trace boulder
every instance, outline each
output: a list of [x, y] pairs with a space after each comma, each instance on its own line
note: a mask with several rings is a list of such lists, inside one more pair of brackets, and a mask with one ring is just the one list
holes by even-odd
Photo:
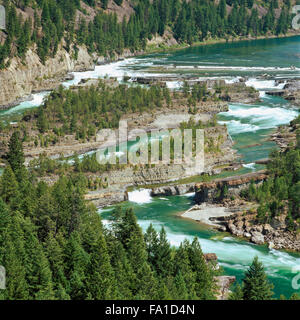
[[271, 225], [269, 224], [265, 224], [263, 227], [263, 234], [265, 235], [273, 232], [274, 231]]
[[285, 225], [284, 221], [280, 221], [279, 219], [275, 218], [273, 218], [270, 224], [271, 224], [271, 227], [278, 230], [279, 229], [285, 228], [286, 225]]
[[251, 241], [256, 244], [264, 244], [265, 240], [263, 234], [257, 231], [256, 231], [252, 232], [252, 234]]
[[204, 254], [204, 257], [207, 262], [212, 261], [217, 261], [217, 259], [218, 259], [216, 254], [214, 253], [206, 253], [208, 254]]

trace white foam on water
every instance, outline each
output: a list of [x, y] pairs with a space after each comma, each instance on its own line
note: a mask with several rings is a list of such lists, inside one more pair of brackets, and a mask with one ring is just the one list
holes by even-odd
[[170, 89], [178, 89], [182, 87], [183, 83], [184, 82], [178, 81], [166, 81], [166, 86]]
[[114, 210], [114, 208], [112, 207], [108, 207], [110, 208], [100, 208], [98, 209], [98, 213], [101, 213], [99, 214], [103, 213], [110, 212]]
[[286, 81], [279, 83], [274, 80], [269, 80], [253, 78], [250, 78], [245, 82], [246, 86], [253, 87], [258, 90], [260, 90], [260, 96], [263, 96], [265, 92], [265, 91], [262, 90], [269, 89], [269, 90], [276, 89], [283, 89], [286, 83]]
[[220, 262], [222, 263], [218, 263], [223, 267], [225, 267], [237, 270], [241, 270], [245, 271], [249, 268], [247, 266], [239, 264], [232, 264], [224, 262]]
[[[206, 70], [227, 70], [246, 71], [300, 71], [300, 68], [290, 69], [292, 68], [284, 67], [264, 67], [256, 66], [252, 67], [234, 66], [217, 66], [219, 65], [211, 66], [206, 66], [200, 65], [196, 68]], [[181, 69], [184, 69], [184, 67], [180, 65]]]
[[286, 81], [282, 81], [284, 82], [277, 84], [276, 88], [279, 89], [283, 89], [287, 82]]
[[225, 79], [224, 79], [226, 84], [231, 84], [238, 83], [240, 81], [241, 77], [233, 77], [235, 78]]
[[259, 97], [263, 98], [267, 97], [266, 91], [259, 91]]
[[[201, 246], [204, 252], [213, 252], [217, 255], [219, 260], [224, 263], [225, 262], [230, 264], [234, 268], [241, 268], [241, 266], [249, 266], [256, 255], [268, 270], [272, 270], [273, 273], [275, 269], [276, 270], [283, 270], [291, 273], [292, 268], [300, 265], [300, 258], [294, 257], [287, 253], [275, 250], [272, 250], [268, 252], [263, 252], [259, 250], [259, 246], [247, 243], [232, 243], [221, 241], [216, 241], [204, 239], [200, 239]], [[229, 263], [234, 260], [234, 264]]]
[[51, 93], [49, 92], [41, 92], [39, 93], [33, 94], [33, 99], [29, 100], [30, 101], [25, 101], [21, 103], [15, 107], [11, 108], [7, 110], [2, 114], [7, 115], [27, 109], [40, 106], [43, 102], [45, 97], [49, 95]]
[[255, 78], [250, 78], [245, 82], [246, 86], [253, 87], [258, 90], [261, 89], [267, 89], [276, 88], [275, 84], [275, 80], [262, 80]]
[[195, 192], [191, 192], [191, 193], [182, 194], [181, 196], [188, 197], [194, 197], [195, 196]]
[[200, 66], [196, 66], [186, 65], [184, 66], [176, 65], [176, 69], [193, 69], [201, 67], [200, 68], [202, 67]]
[[[239, 120], [230, 120], [228, 124], [229, 128], [231, 128], [231, 133], [237, 133], [237, 130], [241, 130], [241, 132], [254, 131], [260, 129], [266, 129], [273, 128], [279, 125], [286, 124], [293, 120], [298, 114], [297, 110], [291, 109], [286, 109], [281, 107], [277, 107], [257, 106], [230, 105], [229, 112], [221, 113], [227, 117], [232, 117], [238, 119], [244, 120], [244, 121], [248, 120], [247, 123], [243, 123]], [[227, 121], [220, 121], [221, 124]]]
[[151, 193], [151, 190], [149, 189], [141, 189], [139, 190], [135, 190], [131, 192], [128, 193], [128, 199], [131, 203], [132, 202], [140, 204], [149, 203], [152, 201]]
[[257, 125], [246, 123], [242, 123], [241, 121], [237, 120], [231, 120], [229, 121], [219, 121], [218, 123], [223, 125], [226, 124], [230, 133], [231, 134], [235, 134], [249, 132], [257, 132], [255, 131], [262, 129]]
[[249, 163], [247, 164], [243, 164], [243, 167], [250, 169], [254, 171], [255, 169], [255, 163]]
[[[138, 68], [149, 67], [153, 66], [153, 62], [143, 62], [143, 59], [129, 58], [124, 60], [110, 63], [98, 66], [96, 66], [94, 70], [90, 71], [82, 72], [73, 72], [74, 78], [75, 79], [64, 82], [64, 86], [68, 87], [72, 85], [76, 85], [83, 79], [87, 79], [89, 78], [94, 79], [103, 78], [107, 76], [117, 78], [118, 82], [122, 80], [124, 76], [134, 77], [149, 76], [153, 77], [162, 75], [159, 73], [146, 72], [141, 70], [134, 70], [135, 67], [138, 66]], [[172, 75], [164, 74], [166, 76], [170, 76]]]
[[103, 225], [105, 226], [109, 226], [111, 223], [111, 221], [106, 219], [103, 219], [101, 220]]

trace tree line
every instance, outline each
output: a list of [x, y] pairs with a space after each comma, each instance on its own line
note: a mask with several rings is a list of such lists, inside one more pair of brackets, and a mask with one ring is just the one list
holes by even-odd
[[[279, 7], [277, 0], [258, 2], [267, 9], [267, 13], [261, 17], [252, 0], [221, 0], [218, 4], [213, 1], [205, 0], [200, 1], [194, 0], [189, 1], [171, 0], [141, 0], [133, 2], [134, 12], [129, 19], [124, 18], [122, 22], [118, 22], [116, 13], [108, 14], [103, 10], [107, 9], [107, 0], [98, 1], [92, 0], [85, 0], [85, 4], [95, 8], [97, 13], [93, 20], [88, 22], [86, 18], [81, 18], [79, 22], [75, 22], [77, 10], [81, 11], [84, 15], [88, 13], [80, 6], [80, 0], [23, 0], [15, 1], [3, 0], [7, 15], [6, 40], [0, 47], [0, 68], [6, 68], [9, 64], [8, 58], [16, 56], [23, 58], [30, 46], [36, 45], [38, 55], [43, 63], [50, 57], [54, 57], [63, 38], [65, 47], [69, 52], [72, 48], [76, 59], [79, 45], [86, 45], [90, 53], [95, 52], [103, 56], [123, 53], [124, 47], [133, 51], [145, 49], [147, 40], [158, 34], [163, 35], [166, 30], [170, 30], [179, 43], [192, 43], [210, 38], [225, 38], [252, 35], [257, 36], [269, 34], [286, 34], [291, 25], [290, 0], [285, 0], [281, 9], [280, 17], [276, 19], [275, 10]], [[24, 9], [29, 6], [34, 10], [34, 17], [24, 20], [21, 14], [17, 14], [17, 9]], [[122, 0], [114, 0], [118, 6], [122, 5]], [[102, 11], [98, 9], [100, 3]], [[230, 12], [227, 10], [230, 5]]]

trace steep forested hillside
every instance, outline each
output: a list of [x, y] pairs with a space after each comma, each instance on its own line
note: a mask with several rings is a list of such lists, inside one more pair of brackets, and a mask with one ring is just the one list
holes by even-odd
[[[254, 182], [244, 195], [249, 200], [259, 202], [259, 207], [257, 211], [257, 219], [259, 223], [270, 223], [272, 219], [281, 215], [286, 217], [286, 223], [289, 230], [299, 231], [300, 213], [300, 131], [298, 128], [296, 132], [297, 133], [295, 145], [292, 144], [285, 152], [274, 151], [271, 155], [272, 160], [268, 166], [270, 174], [270, 178], [259, 187], [255, 187]], [[300, 116], [291, 122], [296, 126], [300, 126]]]
[[282, 1], [226, 0], [215, 1], [205, 0], [192, 0], [187, 2], [179, 0], [137, 0], [133, 1], [123, 0], [18, 0], [2, 0], [2, 4], [6, 7], [7, 19], [7, 29], [0, 33], [0, 69], [8, 66], [10, 57], [16, 56], [23, 57], [30, 46], [35, 46], [42, 63], [48, 58], [55, 55], [62, 40], [65, 48], [69, 50], [74, 44], [75, 56], [79, 45], [86, 45], [90, 53], [95, 52], [100, 55], [120, 53], [126, 48], [133, 51], [145, 48], [148, 40], [157, 35], [162, 35], [168, 30], [179, 43], [191, 43], [209, 38], [224, 38], [249, 35], [256, 36], [270, 34], [285, 34], [290, 27], [291, 15], [291, 5], [296, 1], [286, 0]]
[[176, 249], [170, 246], [163, 228], [158, 234], [151, 225], [144, 236], [131, 209], [125, 211], [120, 208], [116, 209], [113, 215], [113, 223], [106, 229], [102, 224], [101, 219], [95, 207], [87, 204], [83, 197], [85, 190], [82, 176], [78, 174], [67, 177], [62, 176], [56, 184], [51, 187], [45, 183], [36, 181], [23, 165], [24, 157], [19, 132], [12, 134], [8, 155], [8, 164], [1, 178], [0, 189], [0, 264], [6, 268], [6, 290], [0, 290], [0, 300], [5, 299], [11, 300], [28, 299], [34, 300], [47, 299], [162, 299], [214, 299], [216, 286], [213, 276], [217, 274], [213, 263], [207, 263], [201, 249], [199, 242], [196, 238], [191, 242], [186, 240]]

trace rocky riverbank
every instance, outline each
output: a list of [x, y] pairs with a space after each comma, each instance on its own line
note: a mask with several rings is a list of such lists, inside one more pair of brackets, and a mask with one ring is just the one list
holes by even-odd
[[287, 220], [287, 213], [273, 218], [269, 224], [261, 224], [257, 221], [256, 212], [257, 204], [244, 201], [239, 199], [234, 200], [230, 200], [217, 204], [202, 203], [201, 205], [196, 205], [186, 212], [181, 215], [184, 218], [192, 219], [202, 224], [206, 225], [223, 232], [228, 232], [237, 237], [239, 237], [259, 245], [266, 245], [271, 249], [281, 249], [300, 252], [300, 234], [294, 231], [289, 230]]
[[278, 84], [282, 83], [285, 81], [285, 84], [282, 89], [270, 91], [266, 91], [266, 94], [270, 95], [283, 97], [285, 99], [289, 101], [294, 105], [296, 106], [300, 106], [300, 80], [298, 79], [290, 79], [284, 80], [282, 79], [280, 80], [276, 80], [277, 85]]
[[297, 106], [300, 106], [300, 80], [298, 79], [294, 79], [296, 80], [288, 80], [284, 87], [284, 92], [283, 97], [287, 100], [291, 101], [291, 103]]
[[[254, 202], [249, 202], [240, 197], [240, 192], [248, 188], [251, 181], [258, 185], [268, 177], [265, 171], [248, 174], [236, 177], [231, 177], [223, 179], [219, 179], [206, 183], [199, 183], [194, 185], [193, 189], [196, 193], [195, 200], [197, 204], [182, 214], [181, 216], [201, 223], [223, 232], [228, 232], [235, 236], [245, 239], [259, 245], [267, 244], [269, 248], [290, 250], [300, 252], [300, 233], [290, 230], [288, 222], [288, 211], [278, 216], [273, 217], [269, 223], [265, 224], [259, 223], [256, 212], [258, 204]], [[192, 185], [189, 189], [192, 190]]]
[[296, 232], [289, 230], [287, 224], [287, 215], [281, 215], [277, 217], [273, 218], [270, 224], [261, 224], [257, 223], [256, 218], [256, 214], [241, 214], [241, 213], [225, 219], [225, 223], [228, 231], [232, 234], [236, 236], [245, 238], [256, 244], [262, 245], [263, 244], [267, 244], [270, 248], [279, 249], [283, 249], [300, 252], [300, 234]]
[[300, 128], [300, 124], [296, 123], [296, 121], [292, 121], [289, 125], [284, 126], [280, 126], [276, 131], [276, 132], [271, 135], [270, 138], [271, 141], [275, 141], [276, 143], [279, 147], [281, 151], [285, 151], [288, 147], [293, 146], [296, 144], [296, 138], [297, 132]]
[[56, 56], [49, 59], [43, 64], [36, 52], [36, 47], [29, 48], [23, 60], [17, 57], [11, 59], [8, 69], [0, 70], [0, 109], [7, 109], [17, 105], [24, 101], [30, 100], [31, 94], [43, 91], [50, 91], [59, 87], [62, 82], [71, 79], [70, 72], [76, 72], [94, 70], [96, 65], [101, 65], [124, 59], [136, 55], [144, 53], [142, 52], [132, 52], [126, 49], [121, 55], [116, 54], [112, 57], [104, 57], [94, 54], [90, 54], [85, 46], [78, 46], [77, 55], [73, 49], [69, 52], [65, 50], [63, 42], [59, 47]]

